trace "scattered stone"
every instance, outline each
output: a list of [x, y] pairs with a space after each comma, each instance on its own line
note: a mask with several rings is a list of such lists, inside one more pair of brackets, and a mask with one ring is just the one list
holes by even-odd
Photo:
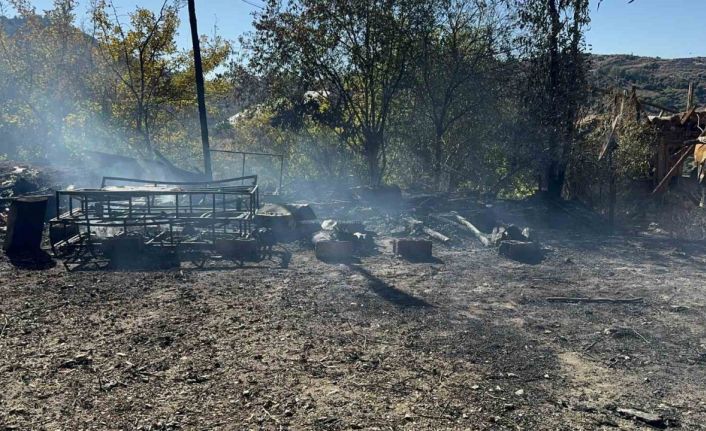
[[64, 369], [70, 369], [77, 368], [81, 366], [87, 366], [92, 364], [92, 356], [85, 354], [80, 354], [74, 358], [64, 362], [58, 367]]
[[515, 395], [520, 396], [524, 395], [524, 390], [522, 389], [518, 389], [520, 390], [515, 391]]
[[649, 425], [661, 428], [668, 426], [663, 417], [657, 414], [645, 412], [640, 410], [628, 408], [617, 408], [617, 413], [622, 416], [638, 421], [645, 423]]

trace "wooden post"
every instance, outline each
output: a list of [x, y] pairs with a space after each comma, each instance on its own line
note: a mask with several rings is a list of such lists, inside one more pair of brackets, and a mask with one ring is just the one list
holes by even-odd
[[609, 174], [609, 225], [611, 230], [614, 229], [615, 219], [615, 209], [617, 197], [616, 180], [616, 175], [613, 160], [613, 155], [612, 151], [608, 156]]
[[205, 174], [209, 181], [213, 179], [212, 170], [210, 149], [205, 98], [205, 89], [199, 40], [195, 10], [195, 0], [188, 0], [188, 7], [194, 58], [196, 86], [201, 133], [203, 152]]

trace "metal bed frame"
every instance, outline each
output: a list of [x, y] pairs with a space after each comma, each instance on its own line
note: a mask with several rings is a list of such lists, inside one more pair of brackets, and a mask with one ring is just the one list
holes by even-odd
[[257, 175], [214, 181], [192, 182], [175, 182], [116, 177], [104, 177], [100, 189], [63, 190], [56, 192], [56, 218], [50, 220], [50, 245], [55, 256], [64, 258], [64, 265], [82, 265], [92, 262], [97, 264], [110, 262], [109, 250], [116, 247], [140, 249], [130, 252], [136, 255], [144, 254], [145, 259], [158, 261], [161, 255], [177, 255], [179, 260], [186, 258], [202, 265], [208, 258], [217, 256], [217, 243], [245, 238], [252, 232], [255, 213], [260, 204]]

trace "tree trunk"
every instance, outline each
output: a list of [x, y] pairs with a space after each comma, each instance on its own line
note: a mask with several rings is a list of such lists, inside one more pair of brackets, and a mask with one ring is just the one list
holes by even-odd
[[[556, 97], [552, 97], [552, 102], [549, 108], [548, 117], [544, 120], [554, 124], [549, 129], [549, 147], [548, 162], [545, 167], [546, 197], [557, 200], [561, 198], [561, 194], [563, 186], [565, 174], [565, 167], [562, 162], [562, 156], [560, 153], [559, 136], [563, 132], [557, 128], [560, 117], [559, 113], [561, 108], [557, 103]], [[560, 67], [559, 62], [559, 36], [561, 29], [560, 15], [557, 0], [547, 0], [548, 11], [551, 24], [550, 30], [548, 34], [548, 51], [549, 57], [548, 88], [552, 90], [554, 95], [559, 91], [559, 72]]]
[[435, 139], [433, 145], [433, 149], [434, 153], [433, 158], [433, 174], [434, 190], [439, 191], [441, 186], [441, 179], [443, 167], [442, 161], [443, 151], [443, 130], [436, 126]]
[[136, 124], [136, 130], [139, 136], [142, 138], [147, 154], [150, 158], [154, 156], [152, 149], [151, 139], [146, 131], [146, 118], [144, 106], [141, 102], [138, 102]]
[[382, 149], [383, 141], [383, 137], [381, 133], [377, 132], [372, 132], [365, 135], [364, 150], [364, 154], [368, 166], [369, 184], [371, 187], [375, 188], [379, 187], [382, 181], [383, 170], [380, 164], [380, 153]]
[[458, 174], [454, 171], [451, 171], [449, 175], [449, 181], [447, 187], [447, 192], [450, 193], [457, 191], [459, 185], [460, 179]]
[[545, 175], [547, 189], [545, 195], [548, 199], [557, 200], [561, 199], [562, 192], [565, 179], [565, 174], [566, 170], [562, 163], [553, 160], [547, 167]]
[[378, 188], [381, 182], [380, 168], [378, 160], [377, 155], [370, 152], [367, 156], [368, 169], [369, 181], [369, 185], [373, 188]]

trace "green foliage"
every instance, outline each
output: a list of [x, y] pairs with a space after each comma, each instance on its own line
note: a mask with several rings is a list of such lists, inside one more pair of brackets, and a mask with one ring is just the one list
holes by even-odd
[[73, 125], [67, 122], [72, 113], [85, 108], [83, 101], [89, 90], [87, 81], [84, 77], [90, 69], [90, 40], [73, 26], [75, 2], [71, 0], [56, 0], [53, 9], [39, 17], [29, 2], [21, 0], [12, 0], [9, 5], [19, 15], [11, 29], [0, 28], [0, 99], [4, 101], [0, 107], [0, 125], [2, 123], [4, 148], [0, 152], [26, 158], [58, 159], [64, 157], [69, 148], [64, 140], [64, 131]]
[[[40, 16], [28, 0], [11, 0], [8, 7], [1, 8], [0, 54], [0, 130], [4, 136], [0, 152], [17, 159], [62, 161], [90, 149], [153, 158], [152, 149], [158, 149], [183, 166], [194, 169], [201, 162], [193, 162], [200, 158], [193, 63], [191, 52], [177, 49], [175, 41], [178, 26], [177, 3], [165, 3], [158, 13], [137, 7], [124, 24], [110, 1], [96, 1], [91, 15], [92, 37], [75, 27], [75, 0], [55, 0], [53, 8]], [[220, 38], [202, 37], [204, 71], [208, 77], [207, 85], [209, 114], [217, 119], [231, 115], [226, 104], [231, 92], [230, 80], [216, 73], [230, 59], [231, 45]], [[18, 14], [14, 19], [3, 15], [11, 13]]]
[[[360, 165], [351, 149], [341, 141], [335, 131], [329, 128], [320, 126], [317, 122], [307, 119], [298, 128], [284, 127], [276, 120], [282, 113], [262, 105], [251, 109], [246, 109], [231, 119], [232, 123], [229, 127], [222, 129], [214, 138], [214, 142], [221, 148], [231, 150], [274, 153], [287, 155], [287, 175], [290, 179], [297, 178], [307, 180], [315, 179], [322, 180], [345, 177], [355, 172]], [[229, 158], [214, 163], [222, 176], [232, 176], [241, 174], [238, 169], [227, 171]], [[272, 167], [262, 166], [266, 170]], [[231, 162], [237, 160], [231, 158]]]
[[[256, 32], [249, 46], [252, 50], [252, 67], [276, 83], [271, 87], [279, 92], [278, 97], [289, 97], [291, 101], [302, 100], [305, 91], [315, 91], [325, 99], [336, 116], [318, 117], [321, 123], [341, 133], [341, 138], [357, 153], [363, 156], [368, 166], [368, 176], [371, 184], [378, 185], [382, 179], [387, 163], [387, 128], [392, 107], [402, 88], [411, 57], [413, 35], [425, 8], [423, 2], [392, 0], [337, 0], [333, 1], [305, 0], [288, 2], [283, 10], [279, 1], [271, 0], [255, 22]], [[297, 91], [281, 83], [292, 82], [292, 74], [300, 79]]]
[[517, 43], [523, 51], [523, 57], [527, 64], [522, 91], [523, 104], [530, 108], [527, 116], [523, 118], [525, 122], [526, 138], [533, 147], [536, 169], [542, 176], [547, 195], [553, 198], [561, 197], [568, 162], [575, 140], [575, 125], [580, 115], [580, 109], [588, 99], [587, 60], [585, 53], [584, 31], [590, 20], [588, 9], [588, 0], [523, 0], [517, 2], [517, 16], [519, 32]]
[[615, 144], [614, 149], [608, 152], [605, 158], [599, 161], [598, 157], [610, 134], [615, 113], [618, 109], [616, 103], [621, 98], [608, 97], [596, 108], [604, 114], [587, 116], [581, 124], [578, 131], [578, 143], [571, 156], [568, 180], [571, 197], [579, 199], [597, 209], [607, 210], [609, 197], [608, 193], [610, 182], [615, 181], [620, 191], [629, 194], [635, 185], [650, 178], [659, 139], [657, 131], [645, 121], [644, 117], [639, 121], [633, 108], [625, 108], [617, 127], [613, 135]]
[[628, 119], [621, 124], [618, 131], [618, 146], [614, 156], [617, 175], [626, 179], [639, 180], [648, 178], [650, 174], [651, 164], [655, 155], [658, 143], [658, 139], [657, 132], [650, 126], [644, 122], [638, 122], [633, 119]]
[[[212, 140], [214, 148], [285, 154], [289, 178], [345, 183], [353, 176], [374, 186], [384, 180], [417, 189], [477, 192], [516, 198], [536, 192], [538, 173], [558, 181], [568, 177], [568, 190], [577, 195], [583, 192], [577, 183], [586, 184], [589, 197], [611, 171], [607, 163], [596, 161], [606, 124], [576, 127], [588, 107], [587, 60], [583, 36], [588, 20], [586, 0], [404, 0], [346, 1], [300, 0], [283, 3], [271, 0], [255, 20], [255, 32], [243, 41], [242, 57], [234, 57], [230, 43], [217, 37], [201, 39]], [[201, 156], [192, 53], [176, 48], [179, 2], [166, 1], [158, 12], [138, 7], [121, 20], [110, 0], [95, 2], [91, 17], [94, 30], [91, 37], [76, 29], [73, 0], [57, 0], [53, 9], [40, 17], [25, 0], [12, 0], [13, 10], [20, 14], [20, 21], [0, 20], [7, 28], [0, 32], [0, 93], [8, 102], [0, 106], [0, 133], [6, 137], [1, 153], [28, 159], [97, 150], [152, 158], [157, 150], [184, 168], [197, 169]], [[654, 135], [640, 125], [624, 122], [612, 163], [621, 179], [639, 178], [648, 173]], [[219, 176], [240, 175], [241, 159], [220, 155], [214, 158], [214, 169]], [[279, 166], [255, 158], [247, 163], [265, 177], [277, 178]], [[644, 79], [653, 69], [647, 66], [627, 72], [611, 64], [610, 73]]]
[[507, 23], [502, 22], [499, 2], [442, 0], [434, 3], [430, 21], [416, 37], [417, 51], [415, 66], [411, 73], [412, 84], [408, 95], [415, 109], [404, 111], [409, 128], [415, 131], [417, 138], [415, 150], [430, 165], [426, 168], [431, 170], [435, 189], [440, 187], [441, 176], [445, 172], [455, 179], [450, 182], [453, 189], [459, 181], [457, 173], [463, 171], [469, 155], [480, 142], [468, 142], [459, 145], [459, 129], [465, 136], [471, 131], [478, 134], [487, 130], [486, 124], [478, 124], [474, 120], [494, 110], [494, 101], [500, 96], [499, 79], [503, 73], [497, 58], [498, 52], [508, 43], [502, 39], [507, 32]]

